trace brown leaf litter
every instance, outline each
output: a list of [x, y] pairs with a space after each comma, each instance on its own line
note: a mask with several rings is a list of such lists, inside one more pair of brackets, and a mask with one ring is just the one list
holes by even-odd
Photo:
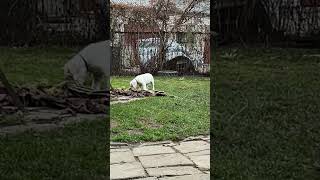
[[[16, 93], [22, 102], [25, 107], [45, 107], [62, 110], [65, 110], [72, 114], [81, 113], [90, 114], [107, 113], [108, 109], [110, 105], [110, 93], [111, 95], [111, 101], [123, 98], [127, 99], [148, 97], [149, 96], [167, 96], [163, 91], [141, 91], [129, 89], [128, 90], [122, 89], [114, 89], [110, 92], [105, 90], [99, 91], [94, 91], [90, 89], [83, 87], [77, 86], [74, 84], [64, 82], [56, 86], [52, 86], [22, 87], [14, 87]], [[17, 112], [18, 108], [14, 106], [14, 104], [6, 89], [0, 86], [0, 114], [11, 114]]]

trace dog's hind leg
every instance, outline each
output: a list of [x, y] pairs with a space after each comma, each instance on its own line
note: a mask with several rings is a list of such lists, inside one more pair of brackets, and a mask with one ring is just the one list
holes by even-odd
[[154, 85], [154, 80], [152, 80], [152, 82], [153, 92], [155, 90]]

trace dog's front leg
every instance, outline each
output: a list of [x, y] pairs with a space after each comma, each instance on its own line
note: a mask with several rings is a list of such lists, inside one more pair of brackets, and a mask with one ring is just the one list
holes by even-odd
[[96, 81], [94, 80], [92, 85], [92, 89], [96, 90], [100, 90], [101, 87], [100, 82], [101, 81]]
[[86, 72], [81, 72], [80, 74], [74, 75], [73, 79], [74, 79], [75, 82], [81, 86], [83, 86], [86, 78]]
[[143, 82], [142, 85], [142, 89], [146, 91], [147, 90], [147, 86], [146, 83]]
[[91, 88], [95, 90], [100, 90], [101, 86], [100, 87], [101, 83], [101, 78], [93, 78]]
[[94, 90], [99, 90], [100, 88], [99, 82], [98, 84], [94, 79], [92, 82], [91, 88]]

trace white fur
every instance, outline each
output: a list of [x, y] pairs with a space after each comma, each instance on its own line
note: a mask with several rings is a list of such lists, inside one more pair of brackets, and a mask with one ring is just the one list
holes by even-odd
[[102, 70], [98, 67], [93, 67], [90, 65], [90, 61], [87, 60], [88, 68], [88, 70], [84, 62], [79, 56], [80, 55], [77, 55], [74, 57], [65, 64], [64, 69], [64, 74], [65, 78], [71, 78], [78, 83], [78, 84], [83, 85], [85, 81], [89, 74], [91, 74], [93, 75], [93, 79], [91, 87], [93, 88], [91, 89], [99, 90], [101, 86], [102, 80], [104, 76], [103, 70]]
[[[66, 79], [76, 81], [78, 84], [83, 85], [86, 79], [91, 74], [93, 78], [91, 87], [92, 89], [99, 90], [102, 84], [102, 80], [104, 80], [104, 77], [109, 78], [110, 74], [111, 50], [110, 46], [111, 42], [110, 40], [105, 40], [107, 41], [102, 41], [91, 44], [84, 48], [76, 55], [65, 64], [64, 69], [64, 74]], [[110, 84], [106, 84], [108, 90]]]
[[147, 87], [148, 84], [152, 84], [153, 90], [155, 90], [154, 85], [154, 80], [153, 76], [149, 73], [144, 73], [146, 74], [142, 74], [135, 77], [130, 83], [130, 87], [131, 87], [136, 89], [138, 86], [142, 87], [143, 90], [148, 90]]

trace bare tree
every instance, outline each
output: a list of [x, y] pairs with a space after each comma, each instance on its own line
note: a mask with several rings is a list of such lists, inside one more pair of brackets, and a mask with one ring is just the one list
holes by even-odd
[[[207, 15], [203, 12], [209, 11], [210, 0], [174, 0], [176, 1], [168, 0], [150, 0], [150, 6], [135, 5], [134, 8], [126, 8], [124, 4], [122, 7], [112, 13], [111, 17], [112, 21], [112, 25], [114, 28], [120, 19], [130, 23], [134, 25], [133, 30], [137, 32], [141, 31], [148, 29], [153, 35], [159, 39], [159, 49], [157, 55], [151, 62], [153, 62], [149, 66], [154, 67], [153, 69], [154, 71], [162, 69], [165, 62], [165, 53], [170, 45], [169, 40], [171, 33], [179, 32], [188, 21], [195, 17], [201, 17]], [[121, 12], [118, 10], [123, 10]]]

